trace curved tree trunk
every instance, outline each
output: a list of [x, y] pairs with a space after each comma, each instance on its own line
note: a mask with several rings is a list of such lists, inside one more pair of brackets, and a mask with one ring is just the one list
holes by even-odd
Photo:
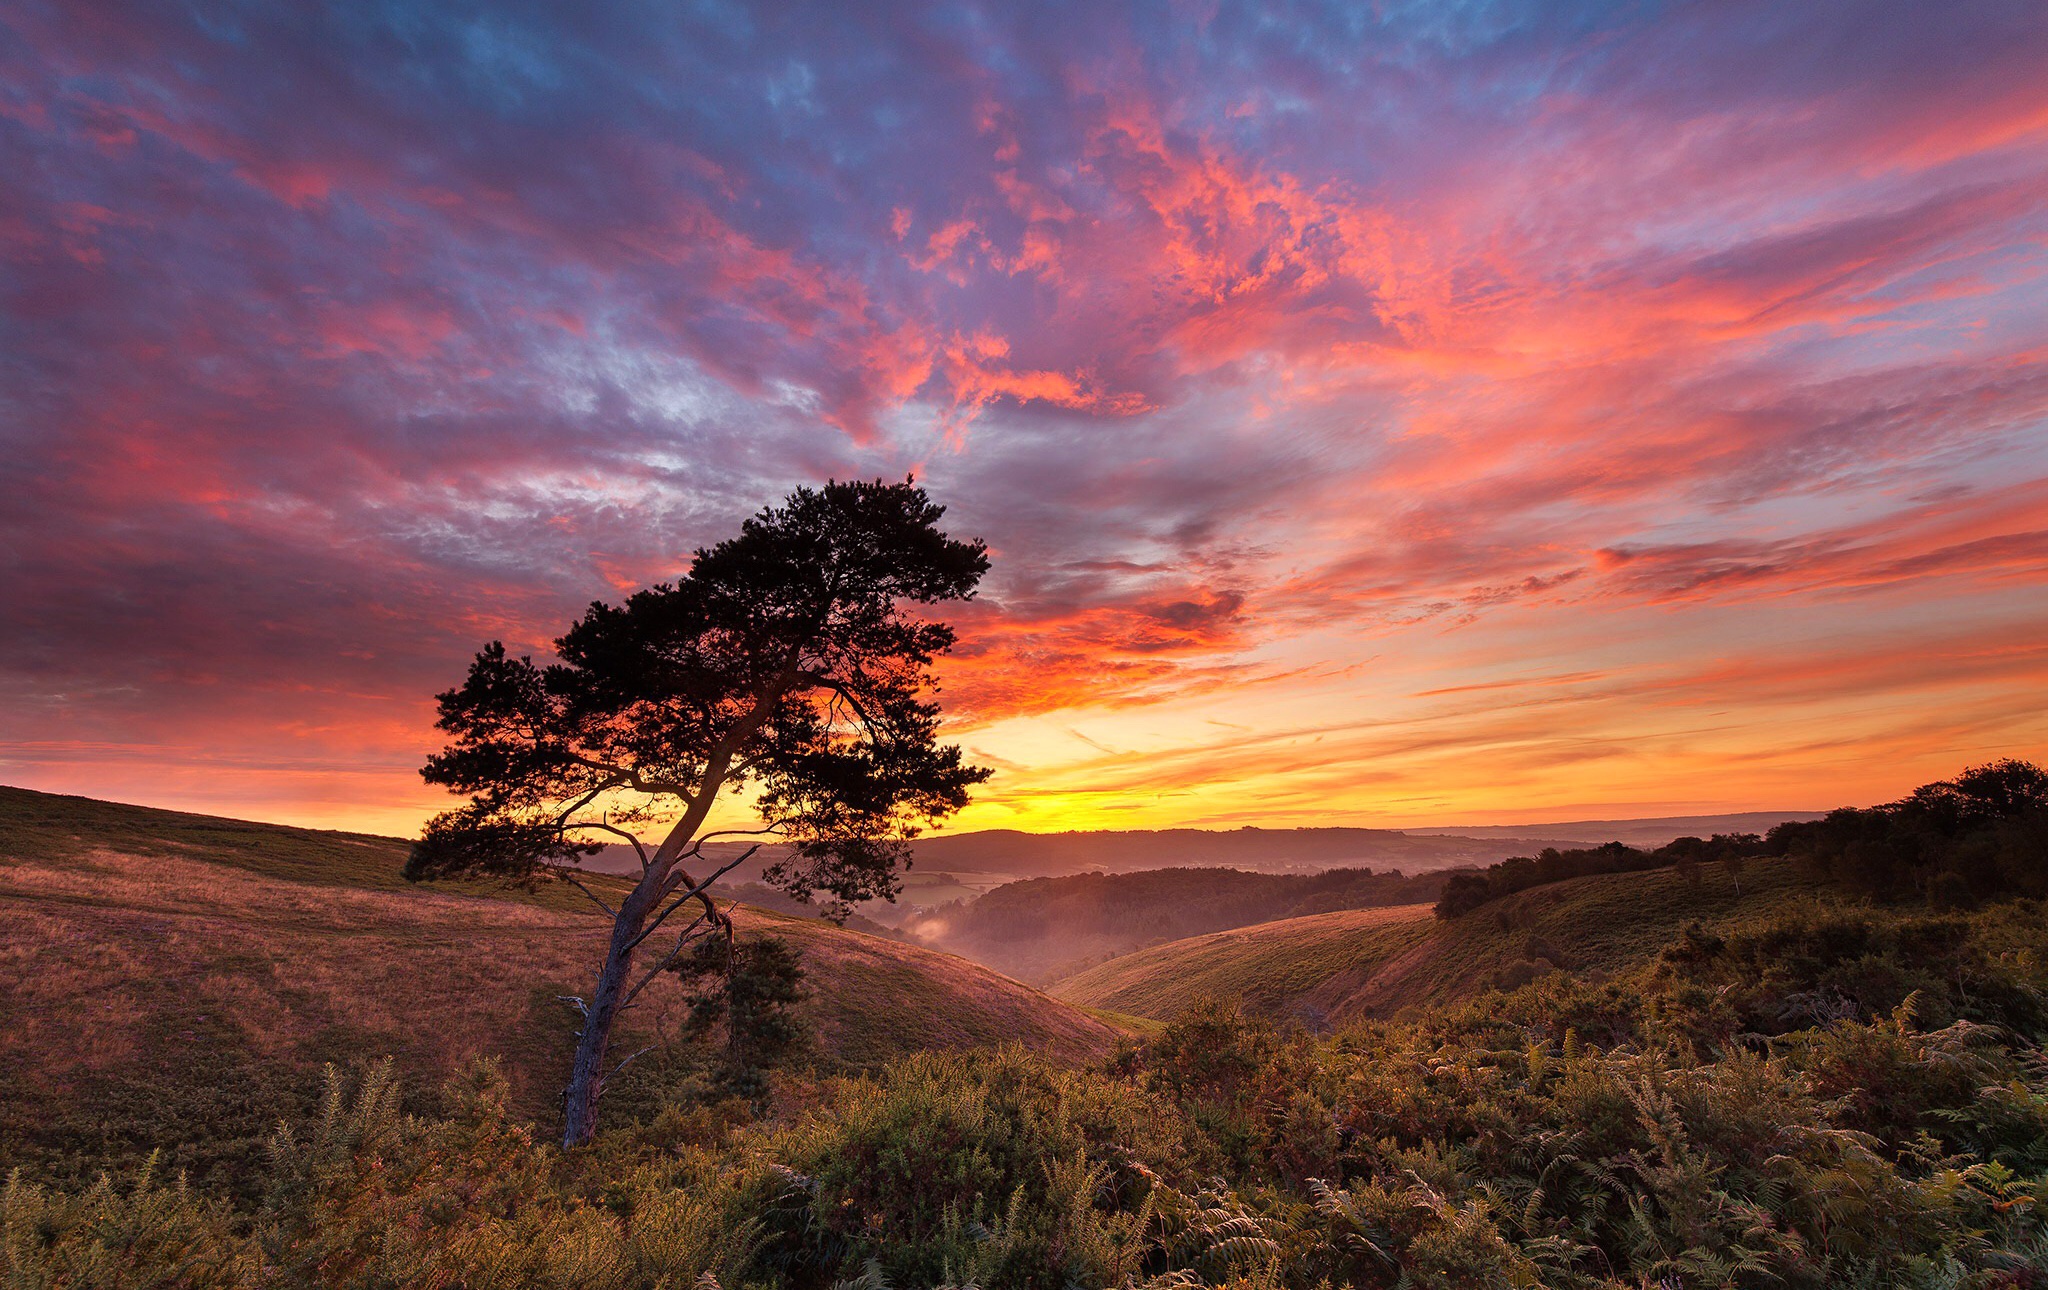
[[590, 1000], [584, 1006], [584, 1015], [565, 1100], [564, 1148], [586, 1145], [595, 1134], [598, 1105], [605, 1081], [603, 1069], [612, 1033], [618, 1018], [637, 941], [656, 902], [650, 874], [641, 881], [622, 903], [615, 918], [607, 954]]
[[623, 994], [636, 948], [650, 919], [657, 918], [663, 902], [677, 890], [676, 880], [702, 900], [707, 915], [717, 922], [718, 916], [710, 897], [677, 866], [683, 850], [697, 835], [726, 781], [734, 749], [761, 727], [777, 699], [798, 676], [794, 663], [758, 695], [751, 710], [730, 729], [709, 756], [687, 809], [643, 870], [642, 878], [618, 909], [607, 954], [594, 993], [587, 1005], [565, 1100], [564, 1148], [586, 1145], [595, 1134], [598, 1102], [605, 1085], [604, 1062], [617, 1015], [631, 1000]]

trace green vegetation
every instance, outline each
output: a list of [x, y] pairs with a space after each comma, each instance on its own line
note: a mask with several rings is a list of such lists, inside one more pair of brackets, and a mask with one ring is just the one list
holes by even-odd
[[1818, 820], [1781, 822], [1763, 838], [1753, 834], [1718, 834], [1710, 838], [1682, 837], [1648, 852], [1616, 842], [1585, 849], [1546, 848], [1533, 857], [1512, 857], [1480, 871], [1450, 874], [1435, 910], [1437, 918], [1456, 919], [1506, 895], [1570, 878], [1668, 868], [1695, 882], [1706, 864], [1718, 863], [1738, 878], [1749, 858], [1800, 855], [1812, 872], [1858, 892], [1886, 899], [1926, 899], [1951, 905], [2011, 895], [2048, 895], [2048, 771], [2023, 761], [2008, 759], [1969, 768], [1952, 780], [1925, 784], [1902, 800], [1870, 808], [1841, 808]]
[[784, 936], [758, 935], [739, 940], [707, 938], [671, 970], [692, 989], [689, 1007], [680, 1032], [696, 1043], [717, 1039], [713, 1081], [719, 1092], [761, 1103], [768, 1093], [767, 1072], [808, 1056], [815, 1043], [813, 1028], [796, 1010], [806, 996], [801, 956]]
[[335, 1076], [317, 1110], [276, 1133], [244, 1201], [195, 1191], [146, 1168], [78, 1189], [49, 1188], [17, 1175], [0, 1194], [1, 1269], [18, 1285], [650, 1287], [654, 1286], [1313, 1287], [2027, 1287], [2048, 1278], [2048, 1070], [2043, 1062], [2045, 911], [2031, 900], [1952, 917], [1886, 910], [1795, 910], [1731, 938], [1688, 926], [1637, 972], [1596, 985], [1560, 972], [1524, 987], [1319, 1039], [1215, 1008], [1194, 1012], [1102, 1069], [1067, 1069], [1016, 1049], [905, 1056], [867, 1077], [790, 1082], [780, 1112], [756, 1120], [741, 1102], [677, 1102], [566, 1157], [536, 1145], [489, 1063], [464, 1069], [444, 1088], [436, 1115], [406, 1115], [388, 1065]]
[[2010, 759], [1969, 769], [1955, 779], [1924, 785], [1902, 800], [1867, 809], [1843, 808], [1817, 821], [1781, 825], [1771, 831], [1771, 842], [1779, 852], [1804, 856], [1812, 873], [1881, 899], [1922, 899], [1950, 907], [2009, 895], [2048, 896], [2048, 771], [2028, 763]]
[[1047, 981], [1071, 974], [1093, 962], [1146, 946], [1211, 932], [1325, 911], [1409, 904], [1434, 899], [1444, 879], [1438, 873], [1415, 876], [1359, 868], [1335, 869], [1311, 875], [1257, 873], [1225, 868], [1168, 868], [1129, 873], [1096, 873], [1012, 882], [974, 899], [941, 906], [905, 926], [934, 946], [968, 956], [1026, 981]]
[[1769, 854], [1783, 855], [1754, 834], [1717, 834], [1710, 838], [1682, 837], [1652, 850], [1637, 849], [1616, 841], [1596, 847], [1571, 849], [1545, 848], [1533, 857], [1511, 857], [1476, 873], [1464, 872], [1449, 875], [1433, 912], [1440, 919], [1454, 919], [1503, 897], [1538, 886], [1586, 876], [1638, 872], [1669, 867], [1691, 881], [1698, 879], [1703, 863], [1718, 862], [1737, 874], [1749, 858]]
[[[1708, 867], [1594, 875], [1529, 888], [1448, 921], [1421, 905], [1315, 914], [1157, 946], [1093, 968], [1158, 1001], [1214, 990], [1242, 1001], [1193, 1005], [1109, 1053], [1078, 1040], [1107, 1027], [1011, 983], [968, 989], [972, 964], [806, 921], [753, 913], [736, 975], [701, 951], [665, 1025], [706, 1042], [665, 1044], [658, 1024], [608, 1100], [606, 1131], [566, 1155], [541, 1144], [551, 1127], [518, 1063], [567, 1046], [569, 1018], [529, 986], [533, 1034], [495, 1022], [452, 1044], [448, 1035], [495, 997], [478, 976], [430, 1017], [439, 1066], [396, 1047], [397, 1062], [343, 1058], [407, 1035], [376, 1023], [377, 963], [410, 990], [490, 955], [459, 938], [489, 926], [517, 981], [550, 972], [530, 952], [604, 920], [475, 896], [311, 886], [181, 858], [97, 854], [0, 866], [0, 882], [38, 938], [8, 926], [9, 1015], [25, 1022], [0, 1077], [42, 1060], [6, 1097], [0, 1285], [31, 1287], [920, 1287], [1292, 1290], [1535, 1286], [1595, 1290], [1854, 1286], [2025, 1290], [2048, 1285], [2048, 914], [2041, 898], [1950, 893], [1872, 904], [1806, 855]], [[121, 1015], [88, 1034], [99, 1058], [65, 1066], [35, 1047], [37, 1018], [56, 1006], [79, 1016], [112, 999]], [[1029, 1024], [1076, 1037], [1052, 1054], [991, 1042]], [[852, 1066], [848, 1047], [880, 1035], [901, 1046]], [[129, 1118], [125, 1137], [92, 1137], [92, 1114]], [[191, 995], [205, 1016], [147, 1009]], [[281, 981], [326, 984], [282, 1005]], [[320, 1042], [337, 1061], [322, 1073], [307, 1061]]]

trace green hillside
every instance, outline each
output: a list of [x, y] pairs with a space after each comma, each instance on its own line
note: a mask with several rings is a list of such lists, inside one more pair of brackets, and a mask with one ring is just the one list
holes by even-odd
[[[558, 997], [586, 991], [609, 926], [574, 889], [548, 887], [536, 892], [460, 883], [406, 884], [397, 874], [407, 845], [397, 839], [300, 830], [4, 789], [0, 797], [0, 1075], [0, 1158], [115, 1162], [158, 1143], [203, 1141], [178, 1160], [204, 1173], [214, 1159], [245, 1148], [317, 1092], [321, 1063], [390, 1054], [416, 1083], [430, 1087], [474, 1054], [503, 1057], [518, 1112], [544, 1124], [555, 1112], [575, 1016]], [[812, 997], [802, 1006], [831, 1062], [863, 1068], [906, 1052], [1020, 1041], [1063, 1061], [1108, 1053], [1123, 1030], [981, 966], [956, 957], [810, 920], [741, 906], [740, 931], [782, 934], [801, 952]], [[632, 1015], [622, 1053], [676, 1028], [679, 998], [674, 991]]]
[[1435, 919], [1427, 905], [1334, 912], [1283, 920], [1159, 945], [1113, 959], [1054, 984], [1054, 994], [1078, 1004], [1168, 1020], [1202, 1000], [1236, 1001], [1255, 1014], [1327, 1027], [1431, 1002], [1449, 1002], [1494, 985], [1515, 985], [1556, 969], [1608, 974], [1647, 962], [1691, 920], [1731, 927], [1781, 909], [1792, 900], [1824, 897], [1788, 860], [1752, 861], [1737, 882], [1719, 865], [1707, 865], [1694, 885], [1670, 869], [1580, 879], [1533, 888], [1448, 922]]

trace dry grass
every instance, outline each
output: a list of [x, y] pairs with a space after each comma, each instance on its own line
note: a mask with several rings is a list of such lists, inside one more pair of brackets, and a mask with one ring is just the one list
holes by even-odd
[[431, 893], [401, 894], [315, 886], [264, 878], [200, 861], [98, 854], [74, 865], [22, 864], [0, 869], [0, 896], [10, 911], [0, 930], [0, 973], [12, 1026], [0, 1040], [0, 1059], [35, 1059], [47, 1076], [61, 1080], [77, 1072], [103, 1072], [133, 1055], [138, 1023], [174, 1004], [201, 1020], [232, 1016], [258, 1053], [290, 1050], [326, 1028], [389, 1036], [393, 1049], [425, 1048], [450, 1057], [502, 1048], [525, 1009], [507, 1003], [534, 983], [569, 986], [602, 948], [602, 927], [594, 920], [498, 900]]
[[1359, 910], [1307, 916], [1172, 942], [1109, 960], [1052, 986], [1055, 995], [1079, 1005], [1167, 1020], [1204, 999], [1236, 1000], [1255, 1013], [1324, 1028], [1359, 1017], [1392, 1015], [1406, 1008], [1463, 997], [1508, 978], [1508, 974], [1557, 968], [1611, 972], [1648, 960], [1693, 919], [1724, 927], [1762, 918], [1790, 901], [1818, 895], [1788, 861], [1757, 861], [1742, 876], [1741, 889], [1716, 865], [1693, 887], [1670, 870], [1586, 878], [1534, 888], [1447, 923], [1435, 920], [1428, 905]]
[[[30, 847], [0, 835], [0, 973], [0, 1160], [25, 1159], [60, 1175], [65, 1161], [117, 1160], [154, 1145], [206, 1138], [219, 1150], [196, 1149], [178, 1161], [203, 1173], [253, 1143], [315, 1092], [321, 1063], [392, 1054], [417, 1085], [430, 1086], [473, 1054], [503, 1058], [522, 1113], [545, 1125], [554, 1117], [575, 1016], [556, 996], [587, 991], [609, 924], [570, 889], [528, 893], [407, 885], [395, 875], [403, 850], [251, 825], [218, 855], [184, 832], [155, 838], [140, 807], [121, 811], [120, 846], [86, 847], [91, 827], [71, 827]], [[966, 960], [816, 922], [742, 908], [741, 929], [782, 933], [803, 955], [813, 996], [806, 1005], [830, 1057], [861, 1066], [913, 1048], [970, 1047], [1013, 1039], [1075, 1061], [1109, 1052], [1122, 1030]], [[629, 1022], [622, 1046], [660, 1035], [677, 999], [658, 984]], [[77, 799], [44, 799], [45, 819]], [[338, 846], [339, 874], [319, 861]]]

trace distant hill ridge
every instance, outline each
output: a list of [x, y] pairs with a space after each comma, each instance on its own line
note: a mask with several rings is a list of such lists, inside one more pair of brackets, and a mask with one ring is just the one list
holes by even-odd
[[[1755, 831], [1784, 820], [1817, 818], [1819, 812], [1755, 813], [1580, 822], [1566, 825], [1473, 826], [1472, 833], [1351, 827], [1111, 830], [1034, 833], [1017, 830], [986, 830], [921, 838], [912, 843], [915, 871], [987, 876], [990, 886], [1009, 880], [1070, 876], [1089, 872], [1124, 873], [1179, 867], [1217, 867], [1269, 873], [1309, 873], [1338, 868], [1399, 869], [1411, 875], [1467, 866], [1484, 866], [1512, 856], [1621, 840], [1633, 846], [1657, 846], [1683, 835]], [[622, 844], [593, 859], [587, 866], [602, 872], [624, 872], [636, 861]], [[779, 851], [770, 845], [733, 876], [735, 881], [754, 880]], [[745, 844], [719, 843], [705, 847], [706, 855], [726, 860], [745, 850]]]
[[[1245, 827], [1231, 830], [1175, 829], [1046, 833], [992, 830], [920, 839], [913, 845], [918, 864], [955, 871], [999, 872], [1022, 877], [1057, 876], [1094, 870], [1113, 872], [1172, 867], [1227, 867], [1270, 872], [1295, 872], [1364, 865], [1433, 869], [1473, 863], [1501, 849], [1503, 842], [1446, 837], [1424, 838], [1393, 830], [1346, 827], [1275, 829]], [[1515, 844], [1542, 847], [1543, 841], [1516, 840]]]
[[1816, 820], [1827, 813], [1823, 811], [1801, 810], [1793, 811], [1757, 811], [1722, 814], [1572, 821], [1552, 823], [1497, 825], [1451, 825], [1403, 830], [1416, 837], [1453, 836], [1476, 839], [1523, 839], [1538, 836], [1581, 845], [1619, 841], [1635, 847], [1655, 848], [1683, 836], [1711, 837], [1716, 834], [1761, 833], [1782, 822]]

